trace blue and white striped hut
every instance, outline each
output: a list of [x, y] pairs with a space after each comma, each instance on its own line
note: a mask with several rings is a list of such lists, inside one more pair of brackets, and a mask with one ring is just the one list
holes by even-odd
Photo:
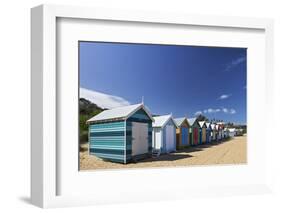
[[147, 157], [152, 151], [152, 123], [154, 120], [151, 114], [143, 104], [136, 104], [123, 107], [120, 107], [104, 111], [93, 117], [86, 122], [89, 124], [89, 153], [103, 159], [115, 162], [125, 163]]
[[176, 151], [176, 131], [177, 125], [172, 117], [172, 115], [165, 115], [163, 116], [157, 116], [153, 117], [154, 121], [152, 125], [153, 129], [153, 140], [152, 138], [153, 149], [157, 150], [161, 150], [161, 153], [169, 153], [175, 151]]

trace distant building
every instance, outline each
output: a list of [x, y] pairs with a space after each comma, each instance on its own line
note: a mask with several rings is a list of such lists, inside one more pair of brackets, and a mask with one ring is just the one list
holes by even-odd
[[229, 131], [228, 135], [229, 133], [229, 137], [234, 137], [236, 134], [236, 128], [228, 128], [228, 133]]

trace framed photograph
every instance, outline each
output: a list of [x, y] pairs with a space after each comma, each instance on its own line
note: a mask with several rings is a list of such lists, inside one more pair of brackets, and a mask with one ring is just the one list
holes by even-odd
[[270, 173], [268, 157], [265, 150], [270, 145], [270, 128], [267, 124], [270, 118], [273, 101], [271, 93], [273, 86], [273, 22], [269, 19], [205, 16], [181, 14], [165, 14], [140, 11], [104, 10], [92, 8], [62, 6], [42, 5], [31, 10], [32, 97], [31, 198], [33, 204], [42, 207], [50, 207], [84, 205], [106, 203], [151, 201], [206, 196], [217, 196], [249, 194], [270, 192]]

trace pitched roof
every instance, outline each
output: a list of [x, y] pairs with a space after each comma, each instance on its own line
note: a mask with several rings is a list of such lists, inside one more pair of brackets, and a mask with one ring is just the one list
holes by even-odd
[[205, 122], [206, 121], [200, 121], [198, 122], [201, 128], [204, 126]]
[[210, 122], [206, 122], [207, 129], [208, 128], [209, 128], [211, 123]]
[[143, 104], [137, 104], [133, 105], [130, 105], [122, 107], [118, 107], [113, 109], [108, 110], [104, 110], [104, 111], [91, 118], [88, 121], [87, 119], [87, 123], [90, 123], [99, 121], [114, 120], [125, 120], [128, 118], [137, 111], [142, 108], [145, 111], [152, 121], [154, 121], [153, 117]]
[[213, 124], [211, 124], [211, 128], [213, 131], [216, 127], [216, 124], [211, 123]]
[[197, 118], [189, 118], [187, 119], [189, 124], [192, 126], [193, 126], [193, 125], [197, 120]]
[[182, 118], [175, 118], [174, 121], [176, 122], [177, 126], [181, 126], [182, 124], [186, 119], [185, 117], [180, 117]]
[[216, 130], [219, 130], [219, 126], [220, 125], [216, 124], [215, 125]]
[[172, 119], [172, 115], [164, 115], [162, 116], [156, 116], [152, 118], [154, 118], [154, 122], [152, 124], [153, 127], [161, 127], [161, 128], [165, 126], [169, 121], [169, 120], [173, 120], [172, 121], [177, 128], [177, 125], [173, 118]]
[[223, 127], [222, 123], [217, 123], [216, 125], [216, 129], [219, 130], [223, 129]]

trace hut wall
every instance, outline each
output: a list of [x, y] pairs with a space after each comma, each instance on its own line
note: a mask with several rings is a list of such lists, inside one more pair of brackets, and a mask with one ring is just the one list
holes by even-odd
[[222, 131], [220, 130], [218, 130], [218, 140], [221, 140], [222, 138]]
[[206, 128], [202, 128], [202, 143], [206, 143]]
[[190, 141], [189, 136], [190, 138], [189, 131], [190, 131], [189, 128], [188, 124], [185, 121], [180, 127], [176, 129], [176, 136], [177, 148], [184, 147], [190, 145]]
[[160, 151], [164, 153], [171, 151], [169, 150], [167, 150], [167, 142], [168, 144], [167, 137], [167, 128], [170, 128], [171, 125], [173, 127], [173, 131], [174, 131], [172, 135], [173, 138], [172, 139], [174, 144], [173, 145], [173, 149], [172, 151], [176, 150], [176, 129], [172, 121], [170, 120], [165, 126], [162, 130], [163, 132], [163, 149]]
[[210, 142], [209, 141], [209, 131], [207, 127], [206, 129], [206, 143]]
[[181, 141], [182, 141], [181, 145], [183, 146], [187, 146], [188, 144], [188, 140], [189, 136], [188, 132], [189, 132], [187, 127], [182, 127], [181, 130]]
[[199, 132], [199, 144], [202, 144], [202, 129], [200, 127]]
[[129, 118], [127, 119], [126, 124], [126, 160], [127, 162], [131, 160], [133, 156], [132, 155], [132, 122], [136, 122], [147, 123], [148, 125], [148, 153], [151, 153], [152, 151], [152, 122], [143, 109], [140, 109]]
[[107, 159], [115, 162], [119, 162], [124, 163], [125, 161], [125, 133], [126, 128], [125, 123], [124, 121], [118, 121], [120, 122], [115, 122], [95, 124], [91, 124], [89, 127], [89, 150], [90, 154], [93, 154], [101, 158]]
[[180, 148], [182, 143], [181, 140], [182, 140], [181, 133], [181, 127], [177, 128], [176, 129], [176, 144], [177, 148]]
[[198, 145], [199, 141], [199, 128], [195, 127], [193, 127], [193, 143], [191, 144], [196, 145]]
[[189, 144], [192, 145], [193, 145], [193, 130], [190, 126], [189, 131]]
[[163, 144], [163, 137], [162, 132], [163, 134], [162, 128], [158, 127], [154, 127], [153, 130], [152, 141], [152, 145], [153, 149], [160, 149], [162, 152], [161, 148], [162, 150]]
[[229, 132], [229, 137], [234, 137], [235, 136], [235, 132]]
[[212, 140], [216, 140], [217, 136], [216, 137], [217, 133], [214, 129], [212, 132]]

